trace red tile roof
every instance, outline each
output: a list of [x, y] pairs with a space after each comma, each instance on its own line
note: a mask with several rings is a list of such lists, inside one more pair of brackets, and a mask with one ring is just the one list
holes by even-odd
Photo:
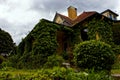
[[98, 12], [93, 11], [91, 12], [84, 12], [77, 17], [73, 22], [74, 22], [74, 24], [78, 23], [84, 20], [93, 15], [97, 13]]
[[58, 15], [66, 22], [70, 25], [72, 25], [73, 21], [68, 17], [58, 13], [55, 14]]
[[72, 26], [82, 21], [83, 21], [89, 17], [97, 13], [98, 12], [92, 11], [90, 12], [84, 12], [78, 16], [77, 17], [76, 19], [72, 20], [68, 17], [60, 14], [58, 12], [57, 15], [58, 15], [66, 22], [70, 25], [68, 26]]

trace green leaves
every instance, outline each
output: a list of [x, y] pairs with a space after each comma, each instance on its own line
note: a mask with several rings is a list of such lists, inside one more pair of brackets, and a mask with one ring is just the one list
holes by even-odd
[[[18, 64], [20, 61], [20, 65], [24, 65], [21, 67], [25, 68], [23, 67], [27, 67], [27, 65], [30, 65], [31, 67], [28, 68], [36, 68], [44, 65], [44, 64], [47, 60], [47, 58], [55, 53], [56, 53], [56, 49], [58, 48], [57, 35], [57, 31], [65, 31], [72, 32], [72, 29], [68, 28], [65, 26], [56, 24], [52, 22], [42, 19], [34, 28], [22, 41], [19, 45], [18, 48], [18, 53], [20, 57], [19, 61]], [[33, 65], [37, 65], [35, 66], [31, 66]], [[21, 62], [24, 61], [24, 63]], [[20, 58], [23, 57], [25, 58]], [[23, 60], [28, 60], [26, 61]]]
[[10, 34], [8, 32], [4, 32], [6, 31], [0, 29], [0, 53], [7, 53], [7, 54], [11, 52], [13, 50], [14, 46], [14, 44]]
[[91, 41], [86, 41], [79, 44], [78, 44], [74, 50], [74, 54], [75, 58], [74, 56], [77, 65], [81, 68], [86, 69], [92, 69], [94, 68], [96, 70], [110, 70], [112, 66], [112, 63], [113, 65], [115, 59], [115, 55], [113, 51], [112, 52], [112, 47], [110, 45], [103, 42], [94, 40], [89, 40]]
[[99, 20], [95, 18], [93, 20], [92, 18], [92, 22], [91, 20], [88, 24], [87, 23], [85, 27], [89, 28], [88, 29], [88, 36], [90, 40], [96, 40], [96, 33], [97, 31], [100, 41], [107, 42], [105, 43], [111, 44], [113, 40], [112, 41], [113, 37], [112, 27], [112, 23], [108, 21], [102, 20], [104, 19]]
[[114, 23], [112, 28], [113, 34], [113, 40], [116, 45], [120, 45], [120, 24], [119, 23], [115, 23], [115, 25]]

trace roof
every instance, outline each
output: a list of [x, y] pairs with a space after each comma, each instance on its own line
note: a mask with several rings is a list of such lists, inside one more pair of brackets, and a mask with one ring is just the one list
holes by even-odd
[[74, 20], [74, 24], [81, 22], [87, 18], [97, 13], [98, 12], [92, 11], [88, 12], [84, 12], [80, 15]]
[[[58, 13], [57, 12], [55, 17], [58, 16], [60, 16], [63, 20], [69, 24], [68, 26], [72, 26], [78, 23], [83, 21], [89, 17], [97, 13], [98, 12], [92, 11], [88, 12], [84, 12], [77, 17], [77, 18], [73, 20], [68, 17]], [[55, 18], [54, 19], [55, 21]]]
[[58, 15], [65, 21], [70, 25], [72, 25], [73, 21], [68, 17], [58, 13], [56, 14]]
[[117, 16], [120, 16], [118, 14], [109, 9], [106, 10], [101, 13], [102, 14], [106, 12], [110, 12]]

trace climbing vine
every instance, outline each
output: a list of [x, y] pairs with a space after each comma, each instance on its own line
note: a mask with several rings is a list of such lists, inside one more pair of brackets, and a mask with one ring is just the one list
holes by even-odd
[[90, 40], [92, 39], [96, 39], [96, 37], [99, 37], [99, 40], [102, 41], [106, 42], [107, 43], [112, 43], [112, 38], [113, 40], [112, 35], [113, 35], [112, 30], [112, 23], [107, 21], [106, 19], [106, 21], [103, 19], [99, 19], [99, 20], [95, 18], [93, 19], [91, 20], [93, 21], [91, 21], [87, 24], [84, 26], [88, 27], [88, 33], [87, 33]]
[[112, 28], [113, 32], [113, 40], [116, 45], [120, 45], [120, 24], [119, 23], [115, 23], [117, 24], [114, 24]]
[[[19, 59], [18, 64], [19, 67], [20, 65], [20, 68], [27, 67], [25, 68], [38, 68], [44, 64], [47, 60], [48, 56], [50, 56], [54, 54], [55, 52], [56, 54], [56, 48], [57, 50], [59, 43], [58, 45], [57, 38], [57, 31], [63, 31], [67, 33], [68, 34], [70, 34], [72, 31], [73, 30], [65, 26], [54, 23], [47, 20], [42, 19], [34, 28], [22, 41], [19, 45], [18, 48], [18, 54], [22, 55], [21, 56]], [[23, 63], [21, 62], [25, 62], [25, 64]], [[28, 66], [29, 64], [29, 67]]]

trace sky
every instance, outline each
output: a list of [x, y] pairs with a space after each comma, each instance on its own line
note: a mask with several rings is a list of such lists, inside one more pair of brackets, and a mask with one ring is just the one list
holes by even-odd
[[[77, 8], [78, 14], [78, 15], [84, 11], [96, 11], [100, 13], [106, 10], [106, 9], [110, 9], [120, 15], [120, 0], [0, 0], [0, 28], [3, 30], [9, 32], [12, 37], [12, 38], [16, 44], [19, 44], [22, 39], [30, 32], [39, 21], [39, 20], [43, 18], [48, 20], [53, 21], [54, 17], [56, 12], [63, 14], [67, 16], [67, 9], [69, 6], [73, 6]], [[118, 19], [120, 19], [119, 16]]]

